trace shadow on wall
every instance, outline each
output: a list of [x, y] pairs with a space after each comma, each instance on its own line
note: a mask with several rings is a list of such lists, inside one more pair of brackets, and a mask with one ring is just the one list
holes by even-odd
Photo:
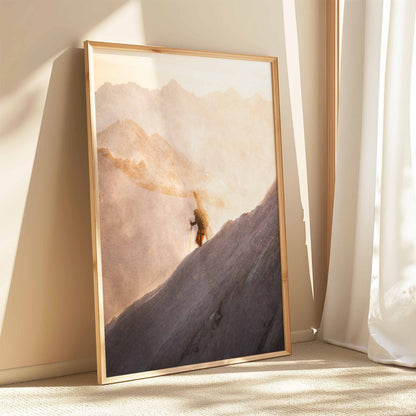
[[[0, 341], [0, 368], [30, 365], [81, 358], [94, 355], [94, 312], [89, 197], [88, 162], [83, 49], [70, 49], [55, 60], [52, 70], [26, 204]], [[59, 349], [55, 348], [54, 339], [59, 341]]]
[[[97, 1], [65, 0], [56, 1], [46, 0], [38, 0], [33, 2], [21, 1], [8, 1], [7, 5], [1, 6], [0, 25], [0, 39], [9, 40], [0, 43], [0, 54], [1, 58], [0, 73], [0, 99], [5, 96], [12, 96], [27, 79], [36, 74], [39, 68], [60, 52], [72, 46], [76, 47], [84, 38], [86, 33], [122, 7], [129, 0], [107, 0]], [[35, 89], [27, 95], [17, 111], [13, 112], [3, 120], [0, 129], [0, 135], [5, 137], [22, 126], [43, 95], [43, 90]]]
[[[0, 54], [2, 61], [0, 68], [0, 78], [7, 81], [0, 84], [0, 95], [13, 92], [25, 78], [31, 74], [48, 60], [67, 47], [78, 43], [79, 38], [83, 39], [84, 34], [120, 8], [128, 0], [106, 0], [98, 1], [62, 0], [55, 2], [48, 0], [39, 0], [34, 2], [20, 1], [8, 1], [1, 11], [0, 39], [10, 39], [10, 34], [13, 34], [13, 40], [8, 42], [2, 42], [0, 46]], [[16, 48], [20, 50], [16, 54]]]

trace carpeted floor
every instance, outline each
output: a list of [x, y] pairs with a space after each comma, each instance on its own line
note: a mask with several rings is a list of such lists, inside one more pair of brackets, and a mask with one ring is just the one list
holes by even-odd
[[89, 373], [0, 387], [0, 414], [9, 416], [54, 415], [93, 415], [102, 416], [159, 415], [319, 415], [416, 415], [416, 370], [376, 364], [368, 360], [366, 355], [315, 341], [293, 345], [293, 356], [186, 373], [105, 386], [96, 386], [96, 373]]

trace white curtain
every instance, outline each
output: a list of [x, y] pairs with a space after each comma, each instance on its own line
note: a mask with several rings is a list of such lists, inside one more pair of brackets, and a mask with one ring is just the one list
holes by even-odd
[[380, 362], [416, 367], [416, 63], [415, 0], [345, 0], [341, 55], [339, 122], [334, 213], [328, 285], [322, 322], [320, 328], [320, 337], [328, 342], [366, 352], [370, 359]]

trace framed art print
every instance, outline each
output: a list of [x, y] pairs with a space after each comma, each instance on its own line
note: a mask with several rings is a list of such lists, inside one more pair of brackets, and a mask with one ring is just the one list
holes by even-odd
[[286, 246], [277, 59], [269, 57], [207, 52], [86, 41], [85, 45], [92, 225], [95, 295], [98, 381], [102, 384], [286, 355], [291, 351], [290, 338]]

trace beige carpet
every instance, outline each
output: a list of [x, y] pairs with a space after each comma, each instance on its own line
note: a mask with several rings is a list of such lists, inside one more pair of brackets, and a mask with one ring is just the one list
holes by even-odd
[[186, 373], [105, 386], [96, 386], [96, 373], [90, 373], [0, 387], [0, 414], [10, 416], [19, 415], [95, 415], [99, 416], [112, 415], [159, 415], [318, 415], [416, 415], [416, 370], [379, 365], [370, 361], [362, 354], [315, 341], [293, 345], [293, 356]]

